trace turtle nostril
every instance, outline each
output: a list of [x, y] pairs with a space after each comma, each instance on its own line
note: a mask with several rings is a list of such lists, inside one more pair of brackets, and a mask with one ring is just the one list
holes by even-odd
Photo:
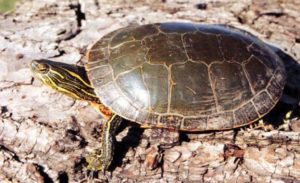
[[37, 67], [38, 64], [37, 61], [33, 60], [30, 65], [32, 69], [38, 68]]
[[34, 72], [38, 70], [37, 67], [38, 64], [36, 60], [35, 60], [31, 61], [31, 62], [29, 66], [32, 72]]

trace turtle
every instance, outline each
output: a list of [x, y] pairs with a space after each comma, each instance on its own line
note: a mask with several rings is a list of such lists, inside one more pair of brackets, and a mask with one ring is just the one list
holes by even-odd
[[281, 97], [286, 81], [286, 72], [283, 62], [275, 52], [264, 42], [249, 32], [229, 25], [174, 22], [166, 22], [141, 25], [134, 25], [121, 28], [106, 34], [92, 45], [87, 52], [87, 61], [83, 67], [44, 59], [36, 59], [32, 61], [30, 66], [34, 76], [48, 86], [73, 98], [88, 101], [99, 110], [106, 120], [103, 125], [103, 130], [101, 146], [98, 153], [91, 158], [89, 163], [92, 170], [106, 171], [113, 160], [116, 131], [123, 118], [139, 124], [141, 128], [157, 128], [176, 131], [194, 132], [228, 130], [244, 126], [254, 122], [266, 115], [276, 104]]

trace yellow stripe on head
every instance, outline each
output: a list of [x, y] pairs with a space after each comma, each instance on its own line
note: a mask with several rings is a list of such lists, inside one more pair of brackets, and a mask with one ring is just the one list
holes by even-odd
[[31, 62], [31, 70], [36, 78], [42, 81], [46, 85], [57, 91], [65, 94], [73, 98], [78, 99], [86, 100], [88, 101], [100, 103], [100, 102], [94, 91], [94, 90], [90, 84], [85, 71], [83, 67], [50, 61], [48, 60], [36, 60]]
[[54, 82], [49, 76], [45, 76], [48, 78], [47, 82], [48, 80], [51, 84], [47, 86], [50, 87], [55, 90], [65, 94], [66, 95], [67, 95], [75, 99], [79, 99], [81, 98], [77, 95], [75, 94], [77, 93], [71, 92], [71, 91], [57, 85], [56, 82]]
[[59, 76], [61, 79], [64, 79], [64, 76], [60, 73], [56, 71], [51, 68], [50, 67], [50, 72], [52, 72]]
[[84, 84], [88, 87], [91, 87], [92, 89], [92, 86], [84, 80], [81, 76], [70, 70], [68, 70], [64, 68], [61, 69], [63, 69], [67, 72], [74, 77], [76, 77], [78, 79]]

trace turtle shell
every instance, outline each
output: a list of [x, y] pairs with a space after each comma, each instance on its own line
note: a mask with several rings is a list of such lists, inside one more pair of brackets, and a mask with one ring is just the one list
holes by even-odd
[[273, 108], [281, 96], [285, 82], [286, 75], [283, 63], [277, 55], [264, 43], [254, 36], [237, 28], [221, 25], [206, 25], [187, 23], [161, 23], [127, 27], [119, 29], [106, 35], [94, 44], [87, 53], [88, 61], [86, 68], [90, 80], [96, 92], [103, 104], [122, 117], [146, 126], [172, 128], [189, 131], [220, 130], [234, 128], [248, 124], [262, 117]]

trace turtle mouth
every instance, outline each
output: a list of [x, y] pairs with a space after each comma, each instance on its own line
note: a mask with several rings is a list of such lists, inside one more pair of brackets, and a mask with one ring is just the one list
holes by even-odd
[[30, 65], [31, 72], [32, 71], [34, 74], [38, 73], [43, 74], [47, 74], [49, 72], [50, 68], [50, 66], [48, 64], [44, 63], [42, 63], [42, 60], [33, 60]]

